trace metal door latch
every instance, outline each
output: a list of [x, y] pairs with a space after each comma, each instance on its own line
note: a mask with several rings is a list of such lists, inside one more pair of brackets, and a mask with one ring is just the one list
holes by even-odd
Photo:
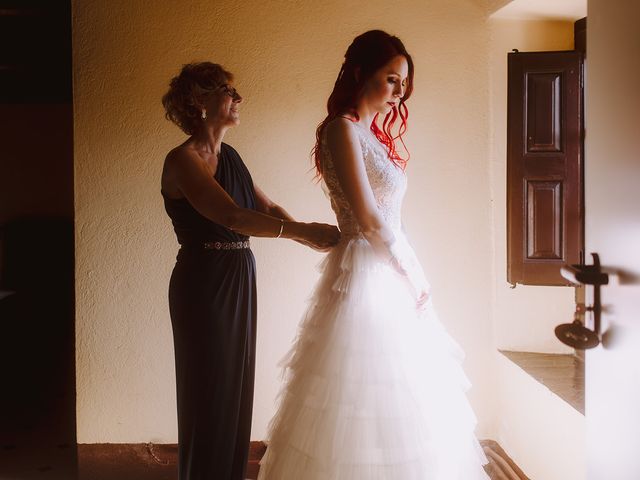
[[[585, 285], [593, 287], [593, 305], [577, 304], [573, 322], [559, 325], [555, 329], [555, 335], [561, 342], [573, 348], [582, 350], [593, 348], [600, 344], [600, 332], [602, 308], [601, 304], [600, 287], [609, 283], [609, 277], [607, 273], [602, 272], [598, 253], [592, 253], [593, 265], [580, 264], [562, 266], [561, 271], [561, 276], [575, 285]], [[586, 326], [587, 314], [591, 314], [593, 330]], [[584, 314], [585, 318], [584, 325], [580, 320], [580, 316]]]

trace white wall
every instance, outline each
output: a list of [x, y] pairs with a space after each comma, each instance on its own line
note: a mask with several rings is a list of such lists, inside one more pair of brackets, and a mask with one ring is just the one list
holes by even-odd
[[507, 453], [529, 478], [536, 480], [580, 480], [586, 477], [586, 448], [585, 444], [586, 424], [584, 416], [500, 353], [496, 353], [497, 373], [500, 379], [497, 400], [497, 409], [499, 413], [497, 421], [498, 434], [496, 439]]
[[[640, 92], [637, 85], [640, 72], [640, 35], [638, 27], [640, 4], [637, 0], [589, 0], [587, 80], [586, 89], [587, 110], [586, 167], [586, 230], [588, 251], [599, 253], [603, 267], [610, 273], [609, 284], [601, 287], [603, 344], [586, 354], [586, 391], [588, 479], [637, 480], [640, 476], [640, 322], [640, 194], [638, 186], [640, 178], [640, 120]], [[591, 299], [594, 290], [588, 288]]]
[[490, 178], [492, 202], [492, 237], [494, 253], [493, 264], [494, 273], [493, 296], [493, 311], [496, 346], [501, 349], [537, 352], [563, 353], [572, 351], [557, 340], [554, 334], [555, 325], [572, 321], [574, 308], [574, 289], [569, 287], [548, 287], [519, 285], [513, 290], [506, 280], [506, 150], [507, 110], [507, 55], [514, 47], [521, 51], [548, 51], [573, 49], [573, 23], [561, 21], [535, 21], [491, 19], [489, 23], [490, 33], [490, 86], [491, 90], [490, 125]]
[[[466, 370], [475, 386], [469, 395], [480, 419], [479, 436], [491, 436], [494, 416], [494, 384], [490, 309], [493, 280], [489, 159], [489, 34], [483, 0], [420, 0], [352, 2], [220, 1], [169, 2], [74, 0], [73, 9], [77, 314], [77, 421], [79, 442], [176, 442], [173, 356], [166, 290], [177, 247], [159, 195], [160, 170], [165, 152], [184, 139], [178, 129], [164, 120], [160, 100], [169, 80], [184, 62], [204, 60], [218, 61], [236, 74], [238, 89], [245, 98], [241, 125], [225, 139], [239, 150], [258, 184], [299, 219], [331, 221], [329, 205], [309, 172], [309, 151], [344, 52], [354, 36], [370, 28], [383, 28], [403, 38], [416, 63], [416, 91], [410, 102], [411, 122], [407, 141], [412, 154], [405, 223], [434, 287], [435, 303], [447, 327], [467, 351]], [[258, 260], [259, 315], [258, 356], [253, 439], [263, 439], [279, 385], [277, 361], [288, 349], [316, 276], [320, 255], [283, 240], [257, 240], [252, 243]]]

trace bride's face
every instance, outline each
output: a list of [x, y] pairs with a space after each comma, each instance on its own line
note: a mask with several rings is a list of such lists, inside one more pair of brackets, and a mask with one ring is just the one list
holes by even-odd
[[408, 71], [408, 64], [406, 59], [403, 55], [398, 55], [377, 71], [365, 84], [360, 101], [370, 109], [385, 116], [392, 108], [397, 107], [406, 90]]

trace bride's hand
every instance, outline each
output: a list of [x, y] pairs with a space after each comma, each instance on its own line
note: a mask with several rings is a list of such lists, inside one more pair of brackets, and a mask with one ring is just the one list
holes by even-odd
[[416, 296], [416, 307], [419, 312], [424, 312], [430, 299], [430, 288], [428, 283], [424, 277], [422, 271], [417, 262], [401, 262], [399, 258], [394, 256], [390, 262], [395, 271], [404, 278], [413, 294]]
[[428, 289], [427, 291], [426, 289], [422, 291], [418, 297], [416, 306], [419, 312], [424, 312], [428, 303], [430, 299], [430, 295]]

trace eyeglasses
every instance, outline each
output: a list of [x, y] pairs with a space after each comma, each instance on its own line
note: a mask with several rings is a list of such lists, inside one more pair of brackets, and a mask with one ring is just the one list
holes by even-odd
[[240, 96], [235, 88], [227, 84], [224, 84], [217, 88], [223, 89], [225, 93], [233, 99], [238, 99], [242, 97]]

